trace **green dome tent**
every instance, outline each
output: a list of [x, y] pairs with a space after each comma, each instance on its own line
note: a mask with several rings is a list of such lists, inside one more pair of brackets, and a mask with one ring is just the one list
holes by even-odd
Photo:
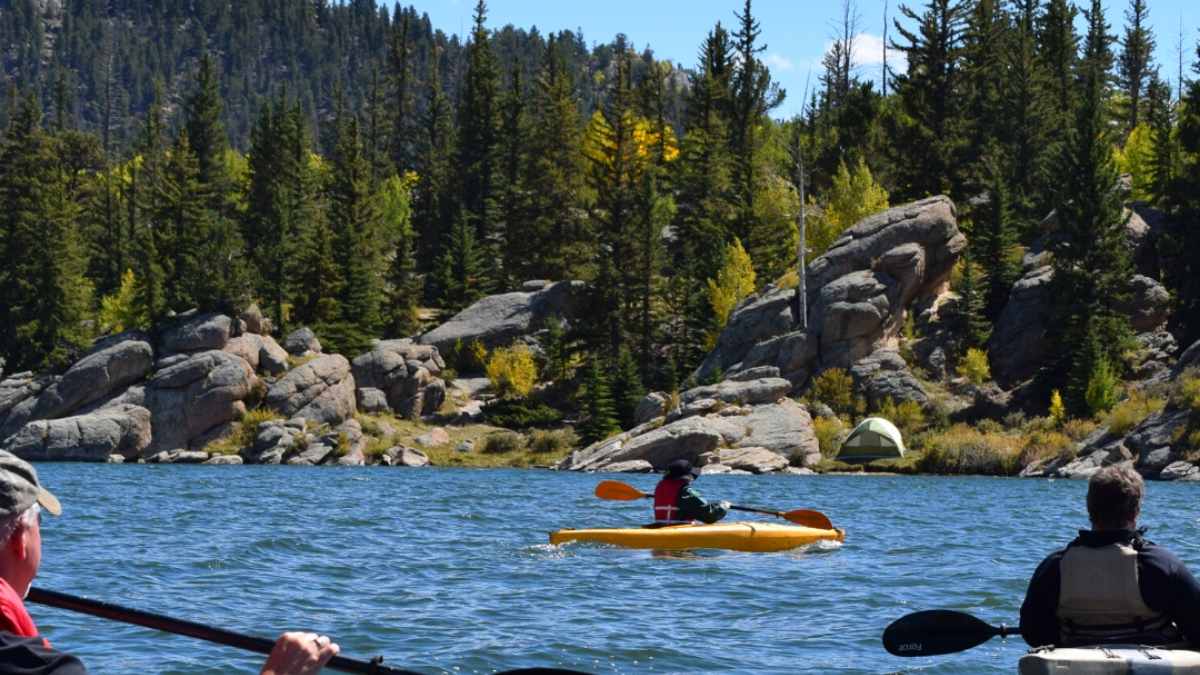
[[895, 459], [903, 457], [906, 451], [900, 431], [890, 422], [882, 418], [870, 417], [858, 424], [843, 444], [837, 457], [839, 461], [850, 463], [863, 463], [881, 459]]

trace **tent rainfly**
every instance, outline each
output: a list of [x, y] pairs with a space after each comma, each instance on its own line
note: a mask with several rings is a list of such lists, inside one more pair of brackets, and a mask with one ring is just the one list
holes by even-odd
[[863, 463], [881, 459], [894, 459], [903, 457], [906, 450], [899, 430], [887, 419], [872, 417], [864, 420], [856, 426], [842, 446], [837, 457], [840, 461], [850, 463]]

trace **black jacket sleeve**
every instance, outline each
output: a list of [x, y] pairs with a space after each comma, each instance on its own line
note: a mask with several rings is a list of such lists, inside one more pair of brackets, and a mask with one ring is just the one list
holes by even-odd
[[1057, 618], [1057, 610], [1061, 581], [1059, 564], [1063, 555], [1062, 550], [1049, 556], [1039, 565], [1030, 581], [1025, 598], [1020, 611], [1020, 631], [1023, 639], [1032, 647], [1054, 644], [1059, 641], [1059, 626]]
[[1192, 646], [1200, 646], [1200, 584], [1180, 559], [1168, 550], [1156, 545], [1148, 545], [1139, 552], [1139, 588], [1147, 605], [1151, 608], [1165, 613], [1182, 631]]
[[25, 638], [4, 632], [0, 632], [0, 675], [86, 675], [86, 670], [83, 665], [77, 658], [50, 648], [45, 647], [42, 638]]

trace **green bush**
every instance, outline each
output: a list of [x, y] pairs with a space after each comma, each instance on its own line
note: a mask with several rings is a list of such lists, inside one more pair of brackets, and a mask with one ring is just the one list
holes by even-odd
[[552, 427], [561, 424], [563, 415], [560, 411], [543, 403], [524, 399], [502, 399], [489, 404], [484, 410], [484, 416], [489, 423], [498, 426], [513, 429], [525, 429], [533, 427]]
[[1170, 393], [1171, 403], [1176, 407], [1186, 409], [1195, 414], [1200, 414], [1200, 369], [1188, 369], [1178, 378]]
[[813, 419], [814, 432], [817, 438], [822, 456], [829, 459], [835, 458], [840, 450], [841, 445], [845, 436], [846, 427], [838, 418], [830, 418], [818, 417]]
[[527, 441], [524, 435], [513, 431], [499, 431], [490, 434], [484, 438], [482, 443], [481, 452], [491, 454], [501, 454], [521, 451], [525, 449]]
[[925, 437], [925, 450], [918, 463], [919, 470], [926, 473], [947, 474], [1013, 475], [1019, 471], [1020, 439], [1004, 434], [987, 434], [962, 424], [957, 424], [942, 432]]
[[1099, 415], [1108, 411], [1116, 404], [1119, 395], [1118, 380], [1111, 368], [1106, 358], [1101, 357], [1097, 362], [1090, 375], [1085, 392], [1085, 400], [1090, 411], [1094, 415]]
[[853, 380], [846, 370], [838, 368], [833, 368], [825, 371], [814, 379], [809, 396], [816, 402], [824, 403], [840, 415], [852, 415], [855, 411], [855, 400], [853, 390]]
[[990, 368], [986, 352], [976, 348], [970, 348], [960, 362], [957, 368], [958, 375], [977, 385], [990, 379]]
[[1162, 409], [1166, 402], [1162, 399], [1148, 397], [1139, 390], [1133, 390], [1128, 398], [1114, 406], [1108, 415], [1106, 422], [1111, 434], [1121, 436], [1125, 435], [1152, 414]]
[[901, 431], [903, 436], [909, 436], [917, 433], [925, 428], [926, 424], [924, 412], [918, 403], [914, 401], [904, 401], [896, 405], [889, 396], [882, 402], [878, 415], [889, 420]]
[[534, 453], [564, 453], [577, 447], [579, 442], [577, 434], [569, 428], [554, 430], [537, 430], [532, 432], [528, 448]]

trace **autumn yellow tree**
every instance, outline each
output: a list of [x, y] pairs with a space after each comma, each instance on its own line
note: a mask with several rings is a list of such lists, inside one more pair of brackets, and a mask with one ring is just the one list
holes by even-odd
[[725, 260], [715, 279], [707, 279], [708, 297], [715, 321], [714, 327], [707, 337], [707, 348], [711, 349], [715, 344], [719, 334], [726, 324], [732, 311], [738, 303], [753, 292], [755, 288], [756, 275], [750, 257], [737, 238], [726, 247]]
[[874, 178], [864, 160], [859, 158], [852, 172], [844, 161], [840, 162], [831, 187], [822, 203], [818, 204], [810, 198], [809, 203], [813, 211], [807, 220], [806, 238], [811, 257], [818, 256], [825, 252], [845, 231], [864, 218], [889, 208], [889, 194]]

